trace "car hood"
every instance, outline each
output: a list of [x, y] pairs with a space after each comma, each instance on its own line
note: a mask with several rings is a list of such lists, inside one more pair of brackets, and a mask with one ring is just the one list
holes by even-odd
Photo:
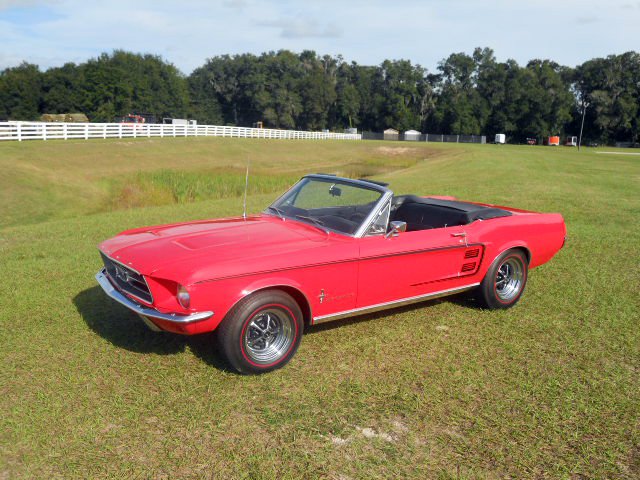
[[[105, 254], [145, 275], [175, 280], [187, 285], [193, 283], [249, 273], [295, 267], [305, 263], [302, 253], [311, 250], [320, 250], [319, 258], [326, 257], [336, 260], [333, 246], [354, 241], [351, 237], [326, 232], [314, 226], [292, 220], [285, 220], [265, 214], [256, 216], [243, 217], [146, 227], [125, 231], [99, 245], [99, 249]], [[354, 254], [341, 249], [343, 256], [349, 257]]]

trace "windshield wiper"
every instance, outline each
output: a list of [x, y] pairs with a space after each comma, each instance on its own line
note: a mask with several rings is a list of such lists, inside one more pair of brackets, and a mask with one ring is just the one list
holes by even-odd
[[325, 231], [325, 233], [329, 233], [328, 229], [325, 228], [325, 223], [320, 220], [316, 218], [308, 216], [296, 214], [295, 217], [312, 221], [315, 224], [320, 227], [321, 230]]
[[270, 206], [269, 205], [268, 210], [272, 210], [276, 212], [279, 217], [284, 221], [285, 219], [284, 212], [280, 209], [276, 207], [272, 206]]

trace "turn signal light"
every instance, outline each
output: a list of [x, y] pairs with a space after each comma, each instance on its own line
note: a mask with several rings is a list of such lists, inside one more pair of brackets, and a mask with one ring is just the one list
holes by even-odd
[[186, 288], [181, 285], [178, 285], [177, 293], [176, 296], [179, 303], [183, 308], [188, 309], [190, 306], [190, 295], [186, 289]]

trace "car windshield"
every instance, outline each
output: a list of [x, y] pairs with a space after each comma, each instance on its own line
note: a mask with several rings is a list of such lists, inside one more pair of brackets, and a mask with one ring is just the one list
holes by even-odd
[[375, 207], [384, 193], [372, 186], [371, 188], [347, 182], [339, 179], [312, 177], [305, 177], [267, 209], [266, 213], [297, 220], [312, 224], [324, 230], [331, 230], [350, 235], [354, 235]]

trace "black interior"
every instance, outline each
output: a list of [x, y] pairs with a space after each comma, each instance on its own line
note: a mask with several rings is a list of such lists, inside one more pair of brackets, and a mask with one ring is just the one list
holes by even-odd
[[502, 209], [472, 204], [463, 202], [419, 197], [414, 195], [394, 196], [390, 221], [403, 221], [407, 223], [407, 231], [412, 231], [453, 226], [465, 225], [477, 220], [484, 220], [512, 215], [512, 213]]
[[367, 215], [374, 206], [375, 202], [369, 204], [346, 206], [340, 206], [310, 209], [308, 210], [288, 205], [280, 208], [287, 214], [293, 217], [299, 216], [315, 218], [320, 221], [322, 225], [337, 231], [349, 234], [354, 234]]
[[[501, 209], [457, 201], [418, 197], [414, 195], [400, 195], [392, 198], [390, 221], [404, 221], [407, 225], [407, 231], [415, 231], [453, 226], [465, 225], [477, 220], [484, 220], [512, 215], [511, 212]], [[366, 205], [343, 206], [320, 208], [308, 210], [288, 205], [280, 208], [288, 215], [293, 216], [312, 217], [320, 221], [321, 225], [348, 234], [354, 234], [373, 206], [371, 203]]]

